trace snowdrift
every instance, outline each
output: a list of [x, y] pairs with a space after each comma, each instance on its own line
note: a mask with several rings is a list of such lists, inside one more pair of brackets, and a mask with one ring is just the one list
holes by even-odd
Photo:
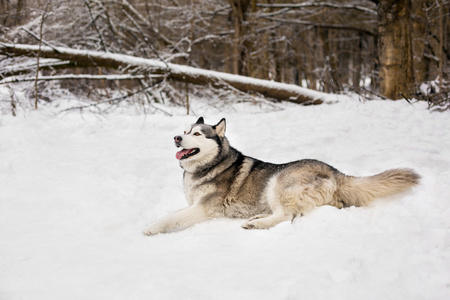
[[291, 223], [283, 223], [270, 230], [246, 231], [240, 228], [243, 220], [218, 219], [202, 223], [181, 232], [147, 237], [140, 232], [160, 217], [186, 205], [183, 194], [182, 173], [175, 158], [175, 148], [171, 139], [199, 116], [140, 115], [112, 113], [105, 118], [89, 114], [69, 113], [55, 116], [43, 108], [24, 117], [1, 116], [0, 122], [0, 173], [0, 299], [136, 299], [450, 299], [450, 191], [450, 119], [448, 113], [430, 113], [422, 103], [372, 101], [366, 103], [350, 100], [331, 105], [301, 107], [286, 105], [284, 110], [274, 111], [259, 110], [248, 104], [236, 104], [233, 111], [219, 113], [204, 107], [196, 110], [209, 123], [216, 123], [222, 116], [227, 118], [229, 139], [232, 145], [248, 155], [279, 163], [302, 158], [320, 159], [350, 175], [363, 176], [398, 167], [414, 167], [423, 177], [421, 185], [401, 195], [378, 200], [368, 207], [339, 209], [323, 206]]

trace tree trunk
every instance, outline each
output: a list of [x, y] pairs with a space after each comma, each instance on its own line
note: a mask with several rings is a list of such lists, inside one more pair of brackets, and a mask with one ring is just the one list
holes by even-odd
[[351, 62], [353, 67], [351, 76], [352, 80], [352, 84], [355, 91], [358, 91], [360, 87], [361, 75], [362, 56], [361, 53], [363, 51], [362, 42], [362, 38], [361, 34], [359, 34], [357, 39], [353, 46], [353, 50]]
[[425, 50], [425, 43], [427, 35], [427, 24], [426, 7], [425, 5], [427, 0], [412, 0], [412, 48], [414, 56], [414, 73], [417, 86], [422, 82], [426, 81], [427, 79], [429, 63], [428, 59], [424, 56]]
[[380, 72], [380, 90], [381, 94], [393, 100], [411, 96], [414, 81], [413, 60], [412, 52], [410, 16], [411, 4], [411, 0], [380, 0], [378, 6], [379, 44]]
[[233, 61], [232, 68], [234, 74], [244, 74], [243, 70], [243, 66], [245, 58], [246, 53], [243, 44], [243, 38], [245, 34], [245, 28], [243, 24], [245, 20], [246, 11], [249, 5], [249, 0], [229, 0], [232, 10], [232, 17], [234, 32], [233, 45], [233, 49], [232, 53], [233, 57], [232, 61]]

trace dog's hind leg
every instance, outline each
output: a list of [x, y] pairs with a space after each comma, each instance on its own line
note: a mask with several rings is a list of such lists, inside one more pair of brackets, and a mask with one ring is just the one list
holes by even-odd
[[250, 219], [240, 227], [247, 229], [267, 229], [272, 227], [282, 222], [290, 220], [294, 217], [294, 216], [285, 214], [282, 210], [278, 210], [271, 215], [262, 215], [256, 216]]
[[248, 229], [266, 229], [274, 226], [282, 222], [292, 220], [298, 215], [302, 215], [317, 206], [330, 204], [334, 198], [333, 196], [336, 190], [336, 184], [330, 179], [317, 178], [314, 173], [308, 172], [291, 172], [287, 173], [283, 173], [270, 179], [265, 191], [265, 196], [273, 214], [265, 218], [251, 219], [241, 227]]
[[271, 216], [271, 214], [258, 214], [260, 215], [256, 215], [248, 219], [248, 221], [252, 221], [253, 220], [265, 218]]
[[258, 215], [251, 218], [244, 224], [241, 227], [245, 229], [267, 229], [272, 227], [280, 223], [285, 221], [292, 220], [295, 215], [285, 208], [280, 201], [280, 196], [287, 196], [285, 192], [281, 195], [276, 176], [269, 181], [265, 191], [264, 197], [268, 203], [273, 213], [269, 215]]

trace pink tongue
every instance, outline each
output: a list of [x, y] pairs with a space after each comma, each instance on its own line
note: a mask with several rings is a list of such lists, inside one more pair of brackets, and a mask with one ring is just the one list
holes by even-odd
[[176, 159], [180, 160], [183, 156], [183, 155], [188, 153], [192, 150], [190, 149], [184, 149], [176, 153]]

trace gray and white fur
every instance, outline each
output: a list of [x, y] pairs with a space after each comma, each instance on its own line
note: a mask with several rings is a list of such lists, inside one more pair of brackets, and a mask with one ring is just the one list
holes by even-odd
[[329, 205], [339, 208], [351, 206], [365, 206], [377, 198], [384, 197], [401, 192], [419, 183], [420, 176], [411, 169], [393, 169], [368, 177], [359, 177], [347, 176], [328, 164], [312, 159], [307, 159], [281, 164], [268, 163], [242, 154], [231, 146], [225, 136], [226, 126], [225, 118], [213, 126], [204, 124], [202, 116], [181, 135], [174, 138], [176, 146], [183, 149], [176, 154], [184, 171], [184, 191], [189, 206], [171, 214], [149, 227], [143, 234], [152, 235], [180, 230], [210, 218], [238, 218], [249, 219], [241, 226], [246, 229], [266, 229], [285, 221], [293, 220], [296, 216], [300, 216], [318, 206]]

